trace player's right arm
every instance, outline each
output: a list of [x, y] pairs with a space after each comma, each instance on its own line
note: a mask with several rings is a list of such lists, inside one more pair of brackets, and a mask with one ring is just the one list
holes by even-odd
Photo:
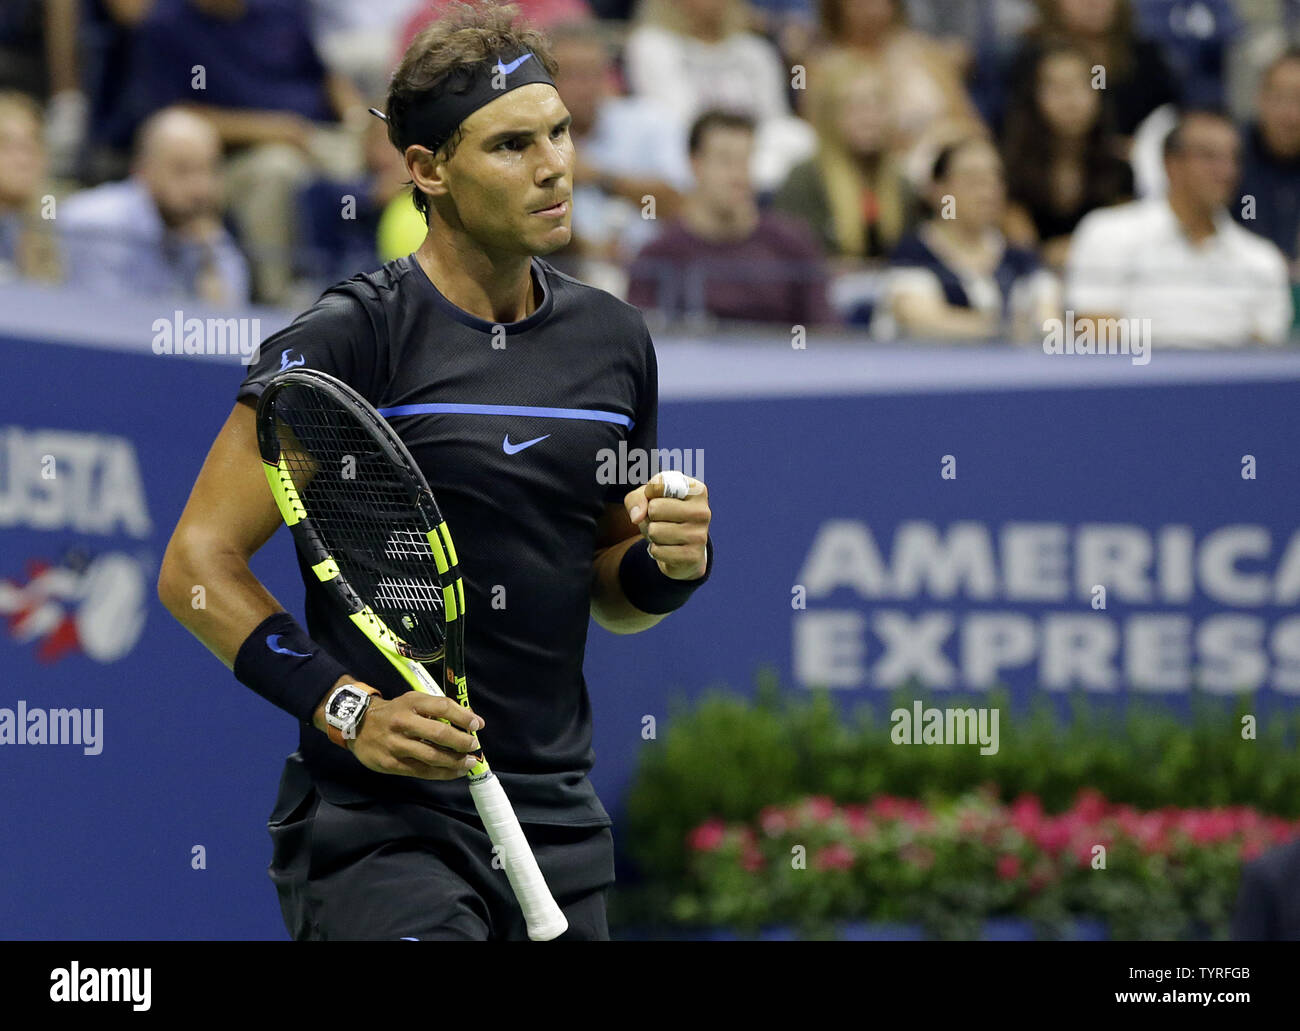
[[[165, 553], [158, 582], [158, 597], [172, 614], [232, 671], [242, 644], [263, 620], [285, 609], [250, 570], [249, 561], [281, 524], [281, 517], [266, 483], [257, 442], [254, 407], [238, 402], [211, 447]], [[450, 699], [408, 692], [391, 701], [374, 698], [351, 749], [364, 766], [377, 771], [441, 780], [462, 776], [467, 768], [464, 755], [476, 747], [472, 737], [461, 730], [483, 719]], [[336, 683], [360, 681], [344, 676], [322, 694], [312, 724], [324, 733], [324, 701]]]

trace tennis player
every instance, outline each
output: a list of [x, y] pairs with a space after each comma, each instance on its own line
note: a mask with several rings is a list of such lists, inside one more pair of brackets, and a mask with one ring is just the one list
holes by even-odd
[[[417, 252], [336, 285], [264, 346], [202, 468], [165, 555], [158, 591], [170, 610], [249, 687], [302, 722], [298, 751], [288, 757], [269, 827], [274, 846], [270, 871], [289, 933], [296, 939], [525, 939], [523, 916], [474, 809], [464, 774], [477, 729], [569, 927], [563, 938], [607, 940], [605, 890], [614, 880], [611, 822], [586, 776], [593, 763], [591, 712], [582, 668], [589, 617], [618, 634], [645, 630], [685, 603], [712, 571], [707, 488], [693, 479], [685, 500], [665, 497], [661, 474], [643, 483], [601, 483], [602, 455], [656, 449], [657, 367], [652, 341], [637, 309], [558, 272], [540, 258], [569, 243], [575, 157], [567, 111], [551, 80], [557, 69], [543, 37], [514, 23], [512, 8], [458, 5], [414, 39], [392, 79], [386, 102], [389, 139], [402, 153], [430, 231]], [[262, 472], [254, 425], [254, 403], [272, 375], [297, 365], [328, 372], [360, 391], [395, 427], [430, 483], [458, 547], [467, 596], [466, 648], [473, 712], [448, 699], [415, 693], [330, 600], [302, 560], [307, 629], [303, 629], [250, 571], [249, 560], [282, 523]], [[191, 607], [194, 585], [205, 586], [206, 608]]]

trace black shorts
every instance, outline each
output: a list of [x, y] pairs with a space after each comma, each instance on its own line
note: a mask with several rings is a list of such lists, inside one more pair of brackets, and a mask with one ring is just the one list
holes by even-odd
[[[294, 940], [527, 940], [526, 925], [499, 859], [494, 863], [492, 844], [477, 818], [419, 804], [381, 800], [336, 805], [322, 797], [296, 753], [287, 760], [275, 808], [268, 822], [274, 852], [268, 873], [276, 886], [286, 927]], [[614, 880], [613, 840], [609, 827], [522, 826], [555, 899], [568, 919], [569, 927], [559, 940], [609, 940], [604, 893]]]

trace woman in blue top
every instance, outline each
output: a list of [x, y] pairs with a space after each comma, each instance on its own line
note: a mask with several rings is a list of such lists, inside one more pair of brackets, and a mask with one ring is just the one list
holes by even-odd
[[1009, 245], [1000, 227], [1006, 212], [1006, 186], [1003, 165], [995, 147], [986, 139], [973, 137], [945, 146], [935, 161], [929, 203], [932, 214], [915, 232], [903, 238], [892, 254], [883, 297], [872, 324], [876, 335], [950, 339], [980, 339], [999, 336], [1022, 340], [1041, 335], [1043, 320], [1058, 315], [1058, 286], [1035, 252]]

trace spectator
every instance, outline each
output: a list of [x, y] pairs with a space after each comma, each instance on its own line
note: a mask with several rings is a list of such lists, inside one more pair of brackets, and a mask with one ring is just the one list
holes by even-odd
[[1158, 45], [1181, 89], [1181, 100], [1186, 106], [1218, 108], [1225, 103], [1225, 73], [1230, 45], [1243, 30], [1244, 23], [1237, 10], [1240, 0], [1134, 0], [1136, 18], [1143, 35]]
[[1081, 221], [1072, 240], [1067, 267], [1067, 303], [1075, 314], [1075, 326], [1095, 318], [1149, 318], [1153, 345], [1206, 347], [1283, 342], [1292, 317], [1285, 259], [1275, 245], [1236, 224], [1224, 206], [1235, 197], [1239, 171], [1239, 140], [1236, 128], [1226, 115], [1210, 111], [1187, 111], [1163, 144], [1169, 194], [1093, 212]]
[[1091, 71], [1087, 59], [1077, 49], [1055, 46], [1041, 52], [1029, 80], [1023, 84], [1024, 93], [1014, 99], [1007, 125], [1004, 152], [1012, 210], [1010, 237], [1022, 246], [1039, 247], [1047, 264], [1057, 272], [1063, 268], [1072, 232], [1082, 217], [1094, 209], [1133, 199], [1133, 174], [1127, 163], [1115, 153], [1114, 141], [1107, 128], [1100, 92], [1090, 86]]
[[81, 88], [78, 37], [80, 0], [6, 0], [0, 7], [0, 90], [12, 90], [30, 95], [45, 105], [47, 125], [45, 131], [46, 158], [55, 175], [63, 176], [70, 172], [86, 127], [87, 105]]
[[0, 92], [0, 279], [14, 278], [56, 281], [60, 275], [58, 251], [55, 238], [46, 219], [53, 217], [55, 209], [42, 210], [44, 197], [42, 190], [46, 174], [46, 159], [40, 106], [30, 97], [14, 91]]
[[216, 128], [197, 115], [178, 107], [156, 113], [141, 128], [132, 175], [122, 182], [107, 183], [75, 195], [64, 201], [58, 220], [68, 264], [70, 284], [99, 294], [142, 297], [194, 298], [212, 306], [237, 306], [248, 302], [249, 274], [245, 260], [221, 222], [220, 141]]
[[[303, 271], [314, 289], [322, 291], [340, 280], [378, 268], [385, 261], [412, 253], [423, 240], [428, 228], [411, 201], [403, 155], [388, 140], [386, 122], [374, 117], [364, 136], [364, 168], [362, 176], [352, 181], [318, 180], [307, 187], [300, 198], [305, 245], [300, 253], [304, 266]], [[393, 233], [393, 223], [384, 223], [390, 205], [402, 212], [401, 231], [396, 233], [398, 252], [380, 256], [381, 232]]]
[[1060, 313], [1055, 279], [1044, 270], [1036, 254], [1008, 243], [999, 228], [1005, 215], [1006, 190], [1003, 166], [994, 145], [982, 138], [974, 137], [945, 147], [936, 159], [929, 201], [934, 215], [900, 243], [892, 257], [893, 266], [871, 327], [878, 338], [899, 335], [927, 338], [978, 339], [1005, 333], [1020, 341], [1040, 332], [1044, 321]]
[[1039, 0], [1041, 20], [1012, 58], [1006, 78], [1012, 96], [1030, 94], [1034, 75], [1041, 53], [1056, 44], [1068, 43], [1081, 51], [1092, 68], [1104, 73], [1104, 98], [1111, 106], [1112, 125], [1125, 147], [1143, 119], [1161, 105], [1180, 100], [1179, 86], [1157, 43], [1137, 36], [1130, 0]]
[[[615, 95], [613, 62], [605, 39], [595, 22], [569, 22], [550, 31], [552, 49], [560, 68], [554, 84], [573, 119], [570, 130], [577, 154], [574, 182], [573, 224], [574, 242], [564, 251], [589, 259], [626, 263], [653, 237], [658, 221], [674, 218], [681, 206], [681, 195], [690, 185], [684, 127], [651, 99]], [[646, 197], [654, 200], [653, 220], [645, 216]]]
[[1259, 93], [1257, 121], [1247, 129], [1244, 144], [1242, 181], [1239, 192], [1242, 199], [1253, 198], [1253, 216], [1248, 219], [1244, 203], [1234, 204], [1232, 214], [1247, 228], [1270, 239], [1293, 261], [1300, 257], [1300, 49], [1293, 49], [1278, 58], [1264, 72]]
[[821, 61], [826, 57], [868, 65], [880, 71], [889, 84], [890, 126], [893, 150], [918, 189], [925, 182], [937, 151], [947, 142], [983, 131], [979, 117], [965, 89], [961, 72], [950, 50], [908, 27], [906, 11], [900, 0], [821, 0], [821, 22], [830, 44], [822, 59], [814, 59], [809, 70], [810, 87], [815, 86]]
[[820, 249], [809, 231], [797, 222], [759, 210], [750, 174], [754, 125], [749, 116], [713, 110], [700, 116], [689, 133], [689, 150], [695, 187], [686, 197], [683, 214], [639, 254], [631, 269], [630, 302], [669, 316], [709, 314], [718, 318], [806, 326], [834, 321], [825, 297], [825, 276]]
[[348, 78], [364, 97], [383, 97], [392, 70], [399, 40], [416, 6], [427, 7], [421, 0], [367, 0], [363, 4], [352, 0], [309, 0], [313, 41], [327, 68]]
[[879, 68], [847, 61], [825, 63], [809, 102], [811, 118], [819, 136], [816, 156], [796, 166], [774, 198], [773, 208], [803, 221], [813, 230], [828, 253], [853, 260], [887, 256], [914, 224], [919, 214], [915, 196], [889, 148], [889, 105], [887, 85]]
[[361, 139], [370, 117], [359, 93], [346, 77], [327, 71], [313, 44], [306, 0], [140, 0], [147, 8], [134, 33], [133, 74], [138, 77], [146, 112], [171, 104], [185, 104], [212, 121], [228, 153], [225, 174], [227, 200], [240, 237], [252, 256], [257, 298], [272, 303], [288, 303], [292, 277], [292, 252], [297, 236], [295, 199], [302, 187], [318, 173], [347, 179], [361, 172]]
[[753, 177], [760, 192], [777, 188], [794, 164], [812, 154], [816, 142], [811, 127], [791, 114], [788, 91], [791, 80], [774, 46], [762, 37], [747, 30], [748, 18], [744, 0], [643, 0], [638, 23], [627, 39], [623, 60], [631, 93], [660, 102], [683, 127], [709, 108], [744, 112], [756, 122]]

